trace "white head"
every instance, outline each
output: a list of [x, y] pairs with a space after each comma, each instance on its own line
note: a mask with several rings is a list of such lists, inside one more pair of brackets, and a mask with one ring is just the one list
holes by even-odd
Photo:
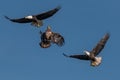
[[88, 56], [90, 56], [90, 52], [86, 51], [83, 52]]
[[31, 15], [27, 16], [24, 18], [29, 19], [33, 19], [33, 16]]

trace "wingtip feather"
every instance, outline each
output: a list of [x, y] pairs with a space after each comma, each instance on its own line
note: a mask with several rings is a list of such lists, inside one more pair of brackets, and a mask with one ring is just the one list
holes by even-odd
[[6, 16], [4, 16], [5, 18], [10, 20], [10, 18]]
[[60, 4], [59, 6], [56, 7], [57, 10], [60, 10], [61, 8]]
[[106, 33], [105, 36], [107, 38], [111, 37], [110, 36], [110, 33]]
[[62, 54], [66, 57], [70, 57], [64, 53]]

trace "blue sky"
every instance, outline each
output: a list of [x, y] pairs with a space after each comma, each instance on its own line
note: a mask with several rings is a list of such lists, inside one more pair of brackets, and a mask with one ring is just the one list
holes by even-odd
[[[120, 30], [120, 4], [119, 6], [120, 1], [118, 0], [68, 0], [58, 0], [60, 1], [54, 0], [39, 0], [35, 1], [31, 0], [9, 0], [11, 1], [5, 0], [1, 0], [0, 3], [0, 25], [1, 23], [0, 32], [0, 37], [1, 35], [0, 44], [0, 80], [79, 80], [77, 79], [86, 80], [107, 80], [120, 79], [120, 69], [119, 57], [120, 55], [119, 50], [119, 46], [120, 36], [119, 38]], [[100, 66], [96, 67], [91, 67], [89, 61], [82, 61], [74, 59], [67, 58], [62, 55], [63, 52], [67, 54], [82, 54], [84, 50], [91, 50], [96, 44], [104, 35], [104, 34], [108, 32], [109, 32], [111, 36], [106, 45], [106, 46], [99, 56], [103, 57], [102, 63]], [[18, 18], [26, 16], [32, 14], [36, 14], [47, 11], [54, 8], [59, 5], [61, 5], [61, 10], [52, 17], [48, 19], [44, 20], [44, 24], [45, 25], [40, 28], [36, 28], [32, 26], [29, 24], [23, 24], [13, 23], [9, 21], [4, 18], [4, 15], [8, 16], [12, 18]], [[48, 25], [51, 25], [53, 31], [59, 33], [64, 36], [66, 44], [62, 47], [59, 47], [55, 45], [53, 45], [49, 48], [45, 49], [39, 47], [40, 38], [39, 31], [44, 31]]]

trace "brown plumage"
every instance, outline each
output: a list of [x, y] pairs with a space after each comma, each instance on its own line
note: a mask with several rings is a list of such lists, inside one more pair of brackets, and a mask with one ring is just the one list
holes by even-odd
[[43, 48], [47, 48], [51, 46], [51, 45], [50, 41], [42, 41], [38, 44]]
[[[52, 32], [50, 27], [47, 27], [47, 29], [43, 34], [41, 31], [41, 40], [40, 45], [42, 48], [46, 48], [50, 47], [51, 43], [57, 44], [59, 46], [63, 46], [65, 42], [63, 36], [62, 36], [58, 33], [56, 33]], [[46, 46], [47, 45], [47, 47], [43, 47]], [[41, 44], [42, 44], [42, 45], [41, 46]]]

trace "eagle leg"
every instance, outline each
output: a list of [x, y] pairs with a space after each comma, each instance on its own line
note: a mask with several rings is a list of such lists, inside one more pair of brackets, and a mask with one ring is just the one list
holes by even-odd
[[40, 20], [36, 20], [38, 21], [34, 21], [30, 24], [32, 25], [39, 28], [39, 27], [43, 26], [43, 22]]

